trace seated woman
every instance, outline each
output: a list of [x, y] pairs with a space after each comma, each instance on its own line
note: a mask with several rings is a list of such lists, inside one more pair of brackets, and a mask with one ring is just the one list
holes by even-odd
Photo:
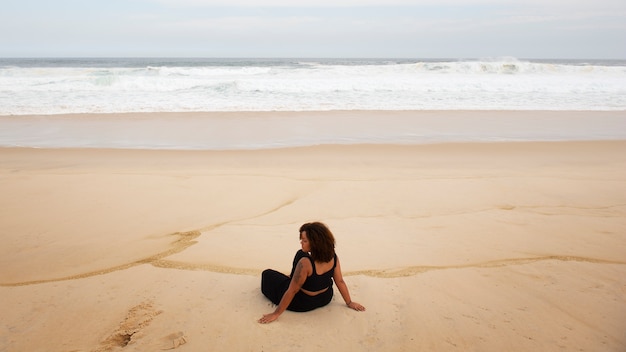
[[277, 306], [274, 312], [266, 315], [259, 319], [259, 323], [269, 323], [275, 320], [286, 310], [301, 312], [309, 311], [327, 305], [333, 297], [333, 279], [348, 307], [358, 311], [364, 311], [365, 307], [358, 303], [351, 300], [348, 288], [343, 278], [339, 259], [335, 253], [335, 240], [333, 235], [326, 225], [318, 222], [302, 224], [299, 231], [302, 249], [297, 252], [294, 259], [290, 277], [271, 269], [265, 270], [262, 274], [261, 290], [265, 296]]

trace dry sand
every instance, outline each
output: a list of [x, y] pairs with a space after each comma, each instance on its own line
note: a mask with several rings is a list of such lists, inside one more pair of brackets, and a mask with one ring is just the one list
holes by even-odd
[[[171, 151], [72, 149], [0, 149], [0, 351], [153, 351], [173, 349], [192, 351], [286, 351], [298, 350], [431, 351], [626, 351], [626, 141], [591, 142], [324, 146], [256, 151]], [[337, 292], [331, 305], [308, 313], [286, 312], [273, 324], [259, 325], [256, 320], [274, 309], [259, 291], [260, 271], [269, 267], [288, 272], [292, 258], [299, 247], [297, 229], [301, 223], [315, 220], [326, 222], [338, 238], [337, 249], [352, 297], [369, 309], [362, 313], [346, 308]]]

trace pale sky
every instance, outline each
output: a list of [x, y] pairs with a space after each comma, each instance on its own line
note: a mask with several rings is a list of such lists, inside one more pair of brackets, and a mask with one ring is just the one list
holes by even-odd
[[268, 0], [3, 0], [0, 13], [0, 57], [328, 57], [395, 58], [491, 58], [496, 57], [578, 59], [626, 59], [626, 0]]

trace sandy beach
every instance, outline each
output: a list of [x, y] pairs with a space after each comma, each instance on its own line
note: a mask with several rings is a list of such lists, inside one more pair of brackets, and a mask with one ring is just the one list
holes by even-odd
[[[588, 141], [584, 142], [456, 143], [413, 145], [333, 145], [262, 150], [210, 151], [0, 148], [0, 304], [1, 310], [0, 351], [155, 351], [173, 349], [192, 351], [352, 351], [626, 351], [626, 141]], [[260, 272], [267, 267], [289, 272], [292, 257], [299, 248], [297, 229], [303, 222], [324, 221], [336, 235], [338, 253], [352, 298], [367, 307], [366, 313], [347, 309], [337, 291], [330, 305], [309, 313], [286, 312], [273, 324], [261, 325], [256, 320], [274, 309], [260, 292]]]

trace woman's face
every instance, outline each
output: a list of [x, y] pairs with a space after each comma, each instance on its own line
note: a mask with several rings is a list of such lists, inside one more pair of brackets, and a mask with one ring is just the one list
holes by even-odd
[[300, 235], [300, 240], [302, 248], [302, 251], [307, 252], [307, 253], [311, 251], [311, 249], [309, 241], [305, 231], [302, 231]]

